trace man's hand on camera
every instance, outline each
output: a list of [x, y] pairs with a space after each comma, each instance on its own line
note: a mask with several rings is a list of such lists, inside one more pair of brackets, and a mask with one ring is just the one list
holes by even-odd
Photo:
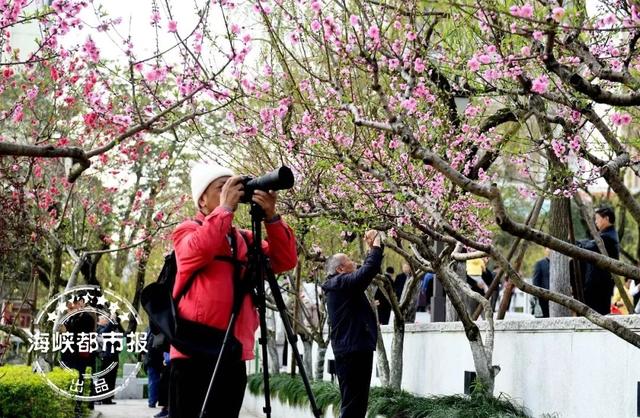
[[265, 220], [269, 221], [276, 216], [276, 209], [275, 207], [277, 199], [277, 194], [273, 191], [266, 192], [261, 190], [255, 190], [252, 200], [260, 206], [264, 210], [265, 214]]
[[236, 210], [240, 199], [244, 194], [242, 181], [243, 177], [241, 176], [233, 176], [228, 179], [222, 188], [220, 195], [220, 206], [225, 207], [234, 211]]
[[370, 230], [365, 233], [364, 238], [365, 241], [369, 248], [376, 247], [380, 247], [381, 245], [381, 239], [379, 231], [375, 230]]

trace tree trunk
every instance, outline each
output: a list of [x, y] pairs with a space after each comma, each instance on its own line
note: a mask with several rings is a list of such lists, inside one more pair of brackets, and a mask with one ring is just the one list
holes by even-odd
[[[550, 290], [569, 296], [572, 296], [570, 273], [570, 258], [562, 254], [552, 251], [550, 257]], [[569, 235], [569, 229], [568, 219], [570, 219], [570, 200], [567, 198], [555, 198], [551, 200], [549, 219], [549, 233], [556, 238], [566, 241]], [[572, 316], [572, 312], [568, 309], [554, 302], [550, 302], [549, 311], [551, 317], [561, 317]]]
[[56, 244], [53, 253], [53, 259], [51, 264], [50, 281], [50, 286], [48, 292], [48, 296], [47, 300], [51, 300], [55, 294], [57, 294], [59, 286], [61, 285], [61, 270], [62, 262], [63, 248], [60, 244]]
[[268, 360], [269, 366], [269, 371], [271, 374], [275, 374], [279, 373], [280, 369], [280, 359], [277, 348], [276, 337], [276, 324], [275, 313], [273, 310], [269, 309], [266, 314], [267, 330], [267, 350], [269, 358]]
[[303, 345], [303, 364], [304, 368], [309, 380], [313, 380], [313, 366], [312, 358], [313, 340], [308, 337], [301, 338]]
[[[451, 322], [460, 321], [460, 316], [452, 302], [451, 299], [447, 291], [446, 316], [446, 321]], [[464, 302], [467, 312], [471, 312], [475, 309], [475, 305], [472, 306], [473, 300], [461, 293], [454, 287], [450, 290], [457, 292], [459, 296]], [[466, 263], [456, 263], [456, 272], [463, 281], [466, 282]]]
[[[136, 181], [130, 194], [128, 203], [124, 214], [121, 219], [124, 221], [130, 220], [131, 213], [135, 202], [136, 194], [139, 189], [140, 182], [142, 175], [142, 164], [137, 160], [135, 172], [136, 176]], [[139, 227], [135, 224], [128, 236], [127, 235], [127, 222], [122, 222], [118, 237], [121, 247], [125, 247], [131, 245]], [[121, 250], [116, 253], [116, 258], [114, 268], [115, 277], [122, 278], [123, 271], [127, 261], [130, 250]]]
[[[451, 301], [451, 298], [447, 292], [446, 305], [446, 322], [454, 322], [459, 320], [458, 314], [457, 314], [456, 310]], [[454, 291], [456, 290], [451, 290]]]
[[406, 282], [401, 296], [400, 305], [404, 315], [404, 323], [414, 323], [415, 321], [418, 302], [418, 297], [420, 289], [421, 280], [414, 274], [413, 274], [410, 279]]
[[389, 364], [381, 333], [378, 331], [377, 349], [376, 347], [377, 355], [377, 362], [378, 376], [380, 380], [381, 386], [388, 387], [390, 383], [390, 371]]
[[[143, 248], [143, 253], [142, 257], [139, 262], [136, 277], [136, 287], [134, 296], [132, 304], [134, 309], [138, 310], [140, 305], [141, 293], [144, 287], [146, 274], [146, 269], [148, 262], [151, 249], [151, 241], [150, 239], [144, 243]], [[135, 332], [138, 325], [134, 318], [133, 319], [130, 314], [129, 324], [127, 328], [127, 333]]]
[[391, 349], [391, 364], [389, 380], [389, 386], [394, 389], [400, 390], [402, 381], [403, 369], [403, 350], [404, 344], [405, 322], [402, 318], [394, 317], [394, 331]]
[[322, 380], [324, 375], [325, 367], [325, 359], [327, 348], [326, 342], [325, 344], [318, 344], [318, 355], [316, 361], [315, 369], [314, 374], [314, 378], [317, 380]]
[[[492, 365], [493, 343], [493, 338], [491, 327], [488, 336], [487, 348], [483, 343], [481, 334], [479, 329], [475, 322], [471, 319], [470, 313], [466, 310], [466, 306], [462, 296], [462, 291], [458, 289], [455, 276], [459, 274], [447, 268], [445, 263], [440, 260], [436, 262], [432, 262], [438, 276], [452, 305], [456, 309], [464, 328], [465, 334], [469, 342], [477, 375], [477, 379], [487, 393], [492, 394], [494, 389], [495, 375], [498, 369], [494, 369]], [[466, 285], [466, 280], [459, 285]]]

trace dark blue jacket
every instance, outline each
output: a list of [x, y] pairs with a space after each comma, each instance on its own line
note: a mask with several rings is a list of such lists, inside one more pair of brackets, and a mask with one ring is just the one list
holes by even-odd
[[[534, 268], [534, 273], [532, 279], [533, 285], [546, 289], [550, 289], [550, 261], [548, 257], [544, 257], [544, 258], [537, 261]], [[547, 318], [549, 317], [549, 302], [547, 299], [539, 298], [538, 300], [542, 313], [542, 317]]]
[[[596, 266], [590, 263], [583, 263], [584, 287], [585, 301], [587, 305], [604, 315], [609, 313], [613, 292], [614, 284], [611, 273]], [[617, 232], [612, 226], [601, 231], [600, 234], [609, 257], [619, 259], [619, 240]], [[585, 240], [578, 243], [580, 247], [596, 252], [599, 252], [597, 245], [594, 240]]]
[[375, 351], [377, 339], [377, 328], [375, 315], [365, 294], [366, 289], [380, 270], [382, 261], [383, 250], [378, 247], [372, 247], [361, 268], [351, 273], [334, 274], [329, 276], [322, 286], [326, 296], [330, 328], [330, 338], [334, 354], [342, 354], [359, 351]]
[[534, 273], [532, 279], [533, 285], [544, 288], [548, 290], [550, 285], [550, 272], [550, 262], [549, 258], [545, 257], [536, 262], [534, 268]]

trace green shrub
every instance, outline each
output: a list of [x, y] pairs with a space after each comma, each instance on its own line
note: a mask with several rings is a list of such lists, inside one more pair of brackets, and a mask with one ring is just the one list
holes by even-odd
[[[368, 412], [370, 417], [380, 415], [389, 418], [528, 418], [526, 411], [521, 407], [516, 405], [504, 395], [493, 397], [478, 387], [471, 396], [460, 395], [446, 396], [419, 397], [404, 391], [399, 391], [387, 388], [373, 387], [370, 392]], [[280, 401], [291, 405], [305, 407], [309, 405], [304, 385], [300, 377], [292, 377], [286, 374], [277, 374], [270, 376], [270, 385], [272, 396], [277, 396]], [[319, 408], [324, 412], [329, 406], [333, 407], [337, 415], [340, 403], [340, 395], [337, 385], [322, 381], [314, 381], [312, 387]], [[264, 394], [262, 374], [253, 374], [248, 377], [248, 388], [251, 393], [257, 396]]]
[[[39, 374], [32, 372], [31, 366], [17, 365], [7, 365], [0, 367], [0, 417], [7, 418], [66, 418], [74, 416], [75, 401], [55, 392]], [[47, 377], [59, 388], [68, 388], [72, 380], [77, 378], [77, 373], [68, 372], [56, 367], [53, 371], [47, 373]]]

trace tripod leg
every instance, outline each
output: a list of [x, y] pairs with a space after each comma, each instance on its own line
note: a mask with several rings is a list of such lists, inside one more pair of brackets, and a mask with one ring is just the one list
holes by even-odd
[[286, 307], [275, 276], [269, 269], [266, 273], [266, 277], [268, 282], [287, 335], [287, 339], [291, 347], [294, 358], [299, 368], [302, 379], [311, 405], [312, 412], [316, 418], [321, 418], [321, 412], [318, 408], [316, 402], [304, 365], [297, 346], [297, 337], [293, 330], [288, 316]]
[[260, 324], [260, 334], [259, 343], [261, 346], [262, 359], [263, 375], [263, 381], [265, 400], [265, 406], [263, 407], [263, 411], [268, 418], [272, 417], [271, 416], [270, 389], [269, 379], [268, 358], [268, 349], [267, 345], [268, 333], [266, 321], [266, 307], [265, 296], [264, 281], [260, 280], [259, 281], [256, 286], [258, 303], [257, 309], [258, 308]]
[[210, 380], [208, 387], [201, 409], [199, 417], [202, 418], [206, 415], [206, 408], [213, 386], [216, 377], [224, 354], [227, 350], [226, 349], [236, 321], [237, 315], [234, 313], [232, 313], [229, 323], [227, 327], [221, 348], [217, 358], [213, 373]]

